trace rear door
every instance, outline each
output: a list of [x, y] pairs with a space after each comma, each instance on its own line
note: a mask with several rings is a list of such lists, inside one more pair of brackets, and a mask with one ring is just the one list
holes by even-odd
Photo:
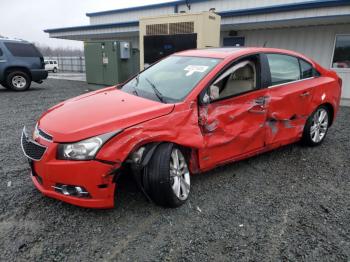
[[299, 138], [302, 134], [305, 123], [310, 113], [310, 106], [313, 94], [313, 90], [316, 84], [313, 68], [309, 63], [299, 58], [293, 56], [282, 54], [266, 54], [271, 76], [271, 81], [268, 94], [269, 97], [266, 127], [266, 145], [280, 144], [284, 144]]

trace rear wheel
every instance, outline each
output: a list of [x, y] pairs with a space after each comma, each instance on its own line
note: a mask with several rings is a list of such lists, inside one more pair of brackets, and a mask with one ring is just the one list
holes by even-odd
[[322, 143], [324, 140], [328, 131], [328, 129], [330, 121], [330, 117], [328, 109], [324, 106], [319, 106], [315, 111], [308, 119], [305, 126], [303, 134], [303, 142], [307, 145], [312, 146], [316, 146]]
[[57, 73], [57, 71], [58, 71], [56, 67], [53, 69], [53, 73]]
[[147, 192], [154, 202], [159, 205], [167, 207], [177, 207], [183, 204], [188, 198], [190, 191], [190, 174], [187, 162], [183, 151], [176, 145], [166, 143], [168, 144], [162, 144], [156, 149], [148, 166], [146, 167], [144, 177], [144, 185]]
[[28, 90], [31, 84], [31, 80], [28, 74], [22, 71], [12, 71], [14, 72], [10, 72], [7, 76], [6, 83], [9, 88], [15, 91], [23, 91]]

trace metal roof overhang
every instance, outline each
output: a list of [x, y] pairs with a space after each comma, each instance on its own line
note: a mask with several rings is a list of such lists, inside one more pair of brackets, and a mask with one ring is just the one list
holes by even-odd
[[[221, 12], [221, 17], [237, 15], [262, 14], [266, 12], [272, 13], [270, 12], [292, 11], [305, 9], [309, 9], [323, 7], [329, 7], [340, 6], [349, 4], [349, 0], [311, 0], [299, 3], [295, 3], [281, 4], [272, 6], [264, 7], [250, 8], [241, 10], [227, 11]], [[121, 13], [136, 11], [146, 10], [159, 8], [173, 6], [175, 11], [177, 6], [182, 5], [189, 4], [193, 4], [197, 3], [211, 1], [209, 0], [178, 0], [174, 1], [156, 4], [146, 5], [120, 9], [103, 11], [99, 12], [90, 13], [86, 13], [86, 16], [90, 17], [107, 15]]]
[[263, 29], [286, 28], [296, 27], [311, 26], [316, 26], [338, 24], [350, 24], [350, 13], [345, 15], [340, 15], [322, 16], [314, 17], [296, 18], [288, 19], [274, 20], [259, 22], [247, 22], [237, 23], [233, 24], [226, 20], [222, 19], [221, 29], [224, 31], [231, 30], [259, 30]]
[[110, 39], [125, 38], [134, 36], [138, 36], [139, 31], [137, 30], [126, 32], [112, 32], [114, 31], [108, 32], [103, 32], [103, 30], [94, 30], [94, 32], [88, 30], [69, 34], [60, 34], [56, 36], [55, 34], [50, 34], [50, 37], [53, 38], [81, 41], [96, 40], [105, 40]]
[[[221, 30], [225, 31], [232, 30], [257, 30], [262, 29], [285, 28], [308, 26], [339, 24], [350, 24], [350, 13], [345, 15], [325, 16], [314, 17], [298, 18], [266, 21], [260, 22], [253, 22], [231, 23], [228, 19], [224, 18], [222, 19]], [[121, 27], [120, 24], [112, 24], [93, 26], [86, 26], [71, 28], [66, 28], [63, 30], [50, 30], [50, 37], [64, 39], [84, 41], [85, 40], [104, 39], [137, 36], [139, 30], [137, 21], [137, 26], [135, 26], [136, 22], [131, 26], [127, 26], [125, 25]]]

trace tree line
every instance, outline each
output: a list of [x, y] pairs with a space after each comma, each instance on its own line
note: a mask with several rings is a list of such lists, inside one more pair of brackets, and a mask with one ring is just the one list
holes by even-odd
[[35, 45], [39, 50], [42, 54], [43, 56], [48, 57], [69, 56], [67, 57], [74, 56], [82, 57], [84, 56], [84, 52], [83, 50], [78, 48], [64, 47], [60, 47], [54, 48], [49, 46], [36, 43], [35, 44]]

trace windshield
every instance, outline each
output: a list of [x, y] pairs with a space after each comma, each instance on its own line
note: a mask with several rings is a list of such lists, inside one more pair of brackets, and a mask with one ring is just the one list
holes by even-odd
[[218, 59], [198, 57], [175, 56], [171, 56], [152, 66], [135, 77], [122, 86], [120, 89], [126, 92], [146, 98], [165, 103], [172, 103], [182, 101], [193, 89], [198, 83], [202, 79], [222, 60]]

